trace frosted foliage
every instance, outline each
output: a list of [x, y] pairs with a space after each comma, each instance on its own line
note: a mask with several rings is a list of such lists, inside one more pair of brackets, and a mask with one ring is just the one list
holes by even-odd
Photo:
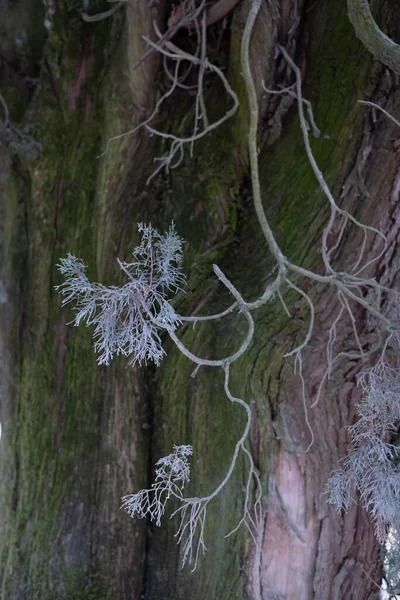
[[131, 517], [137, 517], [141, 518], [148, 517], [159, 526], [161, 525], [161, 518], [165, 511], [165, 507], [168, 500], [172, 496], [181, 500], [183, 489], [190, 479], [190, 468], [187, 456], [192, 455], [192, 447], [188, 445], [177, 446], [173, 445], [173, 452], [169, 455], [158, 460], [155, 471], [156, 478], [150, 489], [141, 490], [137, 493], [122, 497], [122, 504], [121, 509], [125, 510]]
[[175, 293], [180, 290], [185, 280], [180, 270], [182, 251], [182, 240], [177, 236], [173, 222], [166, 234], [160, 234], [150, 225], [139, 224], [138, 228], [141, 235], [141, 244], [133, 250], [133, 262], [129, 263], [118, 261], [121, 268], [130, 281], [121, 287], [108, 286], [90, 282], [85, 273], [87, 267], [81, 260], [70, 254], [58, 264], [59, 270], [65, 277], [65, 282], [56, 288], [63, 294], [63, 305], [74, 300], [76, 304], [76, 314], [73, 321], [77, 327], [83, 319], [89, 325], [94, 325], [94, 348], [99, 354], [98, 363], [108, 365], [115, 354], [129, 356], [132, 363], [146, 363], [151, 360], [158, 366], [164, 354], [159, 335], [160, 330], [165, 327], [175, 329], [180, 322], [174, 310], [165, 297], [170, 293]]
[[381, 360], [378, 365], [362, 374], [359, 380], [364, 392], [363, 398], [357, 405], [358, 422], [349, 428], [352, 438], [352, 448], [345, 460], [343, 468], [334, 472], [328, 483], [329, 502], [340, 510], [350, 508], [352, 491], [358, 491], [362, 503], [369, 511], [374, 520], [377, 536], [381, 543], [385, 541], [389, 527], [400, 528], [400, 447], [390, 441], [397, 432], [400, 421], [400, 371], [391, 368]]
[[156, 480], [168, 481], [170, 480], [175, 483], [181, 483], [183, 487], [190, 479], [190, 467], [186, 456], [192, 455], [192, 447], [188, 445], [176, 446], [174, 444], [174, 449], [173, 453], [158, 460], [156, 464], [157, 467], [155, 471], [156, 475]]

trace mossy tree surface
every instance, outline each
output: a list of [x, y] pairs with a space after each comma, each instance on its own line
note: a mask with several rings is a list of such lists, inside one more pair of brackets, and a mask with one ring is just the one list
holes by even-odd
[[[0, 90], [8, 104], [13, 124], [42, 145], [35, 157], [2, 142], [2, 329], [1, 344], [3, 376], [0, 419], [3, 433], [0, 444], [0, 599], [160, 599], [228, 600], [285, 598], [376, 598], [380, 572], [377, 545], [370, 520], [359, 506], [340, 517], [327, 508], [323, 494], [325, 482], [350, 443], [345, 427], [353, 422], [357, 397], [354, 378], [362, 365], [354, 361], [339, 365], [317, 406], [307, 412], [316, 437], [311, 452], [299, 382], [290, 361], [282, 357], [304, 337], [309, 317], [305, 302], [291, 292], [284, 297], [292, 316], [288, 316], [277, 299], [255, 314], [256, 332], [252, 346], [232, 370], [233, 391], [250, 403], [254, 414], [250, 445], [262, 481], [265, 516], [261, 578], [254, 567], [254, 549], [244, 529], [224, 540], [242, 516], [245, 465], [239, 462], [230, 483], [209, 507], [205, 538], [208, 549], [194, 573], [181, 568], [181, 553], [174, 536], [178, 523], [166, 519], [161, 529], [133, 520], [118, 510], [121, 496], [149, 485], [155, 460], [169, 453], [173, 444], [193, 444], [191, 495], [209, 494], [224, 476], [246, 416], [224, 396], [222, 372], [203, 367], [192, 379], [193, 365], [166, 339], [167, 356], [160, 368], [130, 368], [122, 357], [106, 368], [96, 365], [90, 330], [70, 327], [71, 309], [62, 307], [54, 286], [62, 282], [55, 265], [68, 251], [84, 259], [92, 279], [116, 286], [123, 281], [115, 257], [127, 260], [138, 239], [136, 222], [148, 222], [164, 231], [172, 219], [185, 243], [184, 268], [188, 278], [186, 292], [173, 300], [180, 314], [211, 313], [227, 307], [231, 300], [216, 282], [211, 266], [216, 262], [248, 300], [261, 294], [273, 267], [253, 210], [246, 147], [248, 116], [240, 63], [240, 41], [250, 1], [239, 3], [218, 46], [220, 24], [210, 31], [210, 53], [224, 68], [242, 103], [237, 114], [225, 125], [201, 141], [174, 172], [161, 173], [145, 185], [154, 168], [153, 159], [166, 151], [163, 142], [141, 131], [112, 143], [104, 157], [98, 158], [110, 137], [133, 127], [149, 114], [165, 83], [156, 54], [133, 70], [146, 48], [139, 34], [150, 34], [152, 17], [164, 27], [172, 3], [158, 1], [156, 14], [141, 0], [133, 0], [108, 20], [87, 24], [80, 19], [81, 2], [59, 1], [54, 12], [24, 0], [1, 0], [0, 7], [10, 25], [3, 37]], [[302, 68], [305, 96], [311, 100], [321, 136], [311, 143], [318, 162], [339, 201], [359, 218], [389, 235], [389, 250], [371, 272], [394, 282], [397, 259], [399, 175], [396, 126], [378, 116], [375, 121], [356, 100], [375, 100], [394, 110], [400, 103], [395, 77], [375, 63], [355, 37], [346, 14], [346, 1], [299, 2], [299, 23], [294, 31], [293, 2], [265, 3], [255, 25], [251, 54], [261, 108], [259, 159], [264, 206], [282, 250], [293, 262], [323, 272], [317, 247], [329, 210], [306, 158], [294, 103], [288, 110], [267, 101], [261, 90], [261, 78], [272, 88], [281, 80], [274, 57], [275, 42], [296, 41], [295, 60]], [[324, 370], [327, 334], [337, 307], [332, 289], [306, 284], [318, 312], [316, 334], [303, 359], [308, 401], [311, 405]], [[242, 315], [232, 315], [219, 323], [182, 327], [180, 335], [187, 347], [203, 357], [221, 357], [236, 349], [246, 330]], [[193, 99], [178, 93], [157, 117], [157, 126], [170, 132], [185, 131]], [[363, 237], [351, 229], [335, 259], [342, 269], [352, 262]], [[211, 115], [220, 113], [229, 99], [212, 76], [205, 92]], [[338, 349], [354, 343], [350, 321], [342, 325], [338, 337]], [[372, 334], [362, 310], [356, 314], [366, 336]], [[90, 1], [90, 13], [107, 9], [107, 2]], [[376, 251], [371, 238], [366, 246], [369, 257]], [[400, 20], [400, 10], [392, 7], [391, 17]], [[29, 32], [16, 47], [22, 30]]]

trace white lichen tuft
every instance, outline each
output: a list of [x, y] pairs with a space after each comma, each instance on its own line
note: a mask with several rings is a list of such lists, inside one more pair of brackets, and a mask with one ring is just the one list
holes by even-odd
[[131, 517], [136, 517], [140, 518], [149, 517], [151, 521], [155, 522], [157, 526], [161, 526], [161, 519], [165, 511], [165, 507], [167, 502], [171, 496], [181, 500], [183, 489], [190, 479], [190, 468], [187, 456], [192, 455], [192, 447], [188, 445], [183, 445], [179, 446], [173, 445], [173, 452], [169, 455], [158, 460], [156, 464], [156, 479], [150, 489], [139, 490], [139, 493], [127, 495], [121, 498], [122, 502], [121, 509], [125, 510]]
[[98, 363], [108, 365], [115, 354], [129, 356], [132, 364], [152, 361], [158, 366], [165, 353], [161, 345], [160, 332], [163, 328], [176, 329], [180, 321], [174, 310], [167, 300], [167, 294], [178, 292], [185, 281], [180, 269], [183, 241], [177, 236], [173, 222], [167, 233], [161, 234], [150, 225], [139, 224], [138, 228], [142, 236], [140, 245], [133, 250], [133, 262], [128, 263], [117, 261], [129, 280], [123, 287], [108, 287], [101, 284], [90, 282], [86, 275], [86, 266], [83, 261], [70, 254], [58, 264], [59, 270], [65, 277], [65, 282], [56, 287], [63, 296], [63, 305], [75, 300], [76, 312], [73, 322], [77, 327], [83, 319], [89, 325], [94, 325], [94, 350], [99, 353]]
[[384, 543], [389, 527], [400, 528], [400, 447], [389, 441], [396, 435], [400, 422], [400, 372], [380, 360], [377, 365], [361, 374], [359, 382], [363, 389], [363, 398], [357, 405], [358, 420], [350, 429], [353, 445], [348, 455], [344, 460], [344, 468], [334, 472], [328, 483], [329, 502], [339, 510], [347, 510], [352, 503], [352, 491], [357, 491], [364, 506], [370, 513], [375, 523], [376, 534], [380, 542]]

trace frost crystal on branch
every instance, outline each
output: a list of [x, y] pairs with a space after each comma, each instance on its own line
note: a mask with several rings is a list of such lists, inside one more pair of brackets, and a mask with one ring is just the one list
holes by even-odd
[[348, 509], [351, 503], [351, 492], [357, 490], [364, 505], [369, 511], [375, 523], [377, 537], [381, 543], [385, 542], [388, 527], [400, 527], [400, 452], [398, 446], [389, 442], [392, 436], [396, 433], [400, 423], [400, 372], [390, 367], [381, 359], [376, 366], [363, 373], [359, 380], [364, 392], [363, 398], [357, 405], [358, 421], [349, 428], [352, 437], [353, 447], [344, 461], [344, 468], [334, 472], [328, 483], [329, 502], [339, 509]]
[[142, 236], [140, 245], [133, 250], [133, 262], [129, 263], [118, 261], [121, 268], [130, 280], [123, 287], [105, 286], [99, 283], [91, 283], [85, 274], [86, 266], [81, 260], [70, 254], [58, 264], [59, 270], [65, 277], [65, 282], [57, 287], [63, 295], [63, 305], [72, 301], [76, 302], [76, 314], [73, 321], [77, 327], [83, 319], [89, 325], [94, 325], [95, 351], [99, 353], [98, 363], [108, 365], [115, 353], [131, 357], [131, 363], [147, 363], [150, 359], [158, 366], [165, 352], [162, 347], [159, 332], [164, 326], [174, 330], [180, 322], [178, 317], [166, 298], [168, 293], [177, 293], [186, 280], [180, 270], [182, 251], [182, 240], [177, 236], [173, 222], [167, 233], [161, 234], [150, 225], [139, 224], [138, 229]]
[[143, 518], [148, 516], [152, 522], [154, 520], [157, 526], [161, 526], [161, 518], [164, 514], [167, 501], [172, 496], [181, 500], [183, 489], [190, 479], [190, 467], [187, 457], [192, 455], [192, 447], [188, 445], [183, 445], [179, 446], [173, 445], [173, 452], [169, 455], [158, 460], [156, 464], [156, 480], [152, 485], [150, 489], [141, 490], [137, 493], [122, 497], [122, 502], [121, 509], [125, 510], [131, 517], [136, 517]]

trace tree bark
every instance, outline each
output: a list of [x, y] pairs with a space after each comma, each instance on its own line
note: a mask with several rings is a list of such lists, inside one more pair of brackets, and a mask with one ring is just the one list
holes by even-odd
[[[153, 159], [166, 151], [164, 141], [141, 130], [110, 143], [108, 151], [99, 159], [110, 138], [133, 128], [150, 115], [166, 85], [159, 56], [154, 52], [136, 66], [148, 49], [141, 35], [153, 36], [152, 19], [164, 30], [172, 9], [166, 0], [155, 3], [133, 0], [104, 21], [83, 22], [80, 12], [100, 13], [111, 6], [101, 0], [91, 1], [90, 9], [72, 0], [49, 3], [0, 0], [0, 14], [7, 15], [0, 39], [0, 88], [16, 132], [1, 131], [1, 350], [2, 372], [0, 463], [0, 598], [5, 600], [40, 599], [227, 600], [377, 599], [381, 573], [379, 550], [371, 520], [358, 503], [339, 516], [327, 505], [324, 490], [330, 473], [348, 451], [350, 440], [346, 427], [355, 421], [356, 376], [366, 364], [350, 359], [337, 364], [316, 407], [311, 408], [326, 366], [327, 335], [339, 306], [332, 288], [303, 282], [316, 306], [316, 333], [304, 354], [305, 406], [292, 361], [283, 357], [305, 337], [309, 316], [306, 302], [292, 291], [284, 297], [291, 315], [287, 316], [278, 298], [255, 313], [256, 333], [251, 349], [232, 368], [233, 391], [252, 405], [253, 419], [250, 446], [263, 486], [264, 528], [260, 571], [254, 546], [244, 527], [227, 539], [223, 538], [242, 518], [246, 465], [240, 461], [228, 486], [208, 508], [205, 541], [208, 549], [194, 573], [181, 567], [182, 553], [174, 536], [178, 524], [165, 518], [160, 529], [119, 512], [120, 497], [150, 485], [155, 460], [170, 453], [173, 444], [193, 444], [192, 478], [188, 495], [209, 494], [226, 474], [236, 441], [244, 429], [245, 415], [224, 396], [222, 373], [203, 366], [192, 379], [193, 365], [165, 338], [167, 354], [160, 369], [132, 367], [120, 356], [108, 367], [97, 366], [90, 330], [70, 326], [71, 308], [63, 308], [54, 286], [62, 282], [56, 265], [69, 251], [89, 264], [89, 278], [114, 286], [122, 282], [116, 258], [127, 261], [138, 240], [136, 222], [150, 223], [164, 232], [173, 218], [178, 232], [185, 240], [184, 269], [187, 275], [187, 291], [175, 300], [179, 314], [208, 314], [225, 309], [231, 300], [216, 282], [212, 267], [216, 262], [248, 301], [260, 296], [274, 267], [253, 210], [247, 151], [248, 110], [240, 62], [240, 43], [251, 0], [240, 1], [224, 25], [219, 22], [208, 29], [209, 54], [224, 70], [241, 103], [232, 120], [198, 142], [178, 168], [160, 173], [145, 185], [155, 167]], [[396, 76], [376, 62], [355, 36], [343, 0], [264, 2], [251, 41], [251, 62], [260, 104], [259, 159], [264, 207], [283, 252], [297, 264], [323, 273], [319, 247], [329, 208], [306, 158], [294, 101], [263, 93], [261, 81], [274, 90], [284, 79], [286, 66], [275, 50], [277, 42], [285, 46], [301, 69], [305, 97], [311, 101], [321, 136], [312, 141], [313, 152], [340, 205], [367, 224], [380, 229], [388, 237], [388, 250], [368, 271], [389, 286], [397, 282], [400, 178], [396, 124], [356, 102], [361, 99], [379, 103], [395, 115], [400, 99]], [[221, 357], [236, 349], [245, 332], [243, 315], [232, 314], [220, 322], [182, 327], [178, 334], [189, 349], [206, 358]], [[155, 119], [159, 130], [185, 132], [195, 98], [178, 89]], [[337, 270], [349, 269], [363, 242], [362, 233], [350, 228], [334, 260]], [[223, 115], [230, 100], [212, 75], [204, 94], [211, 118]], [[337, 351], [355, 347], [351, 319], [342, 322], [337, 335]], [[375, 333], [364, 311], [353, 309], [366, 344]], [[371, 259], [381, 251], [375, 238], [367, 236], [366, 257]], [[190, 46], [191, 31], [179, 30], [179, 44]], [[315, 439], [309, 453], [310, 432], [305, 419], [305, 407]], [[392, 8], [392, 17], [400, 22], [400, 9]]]

